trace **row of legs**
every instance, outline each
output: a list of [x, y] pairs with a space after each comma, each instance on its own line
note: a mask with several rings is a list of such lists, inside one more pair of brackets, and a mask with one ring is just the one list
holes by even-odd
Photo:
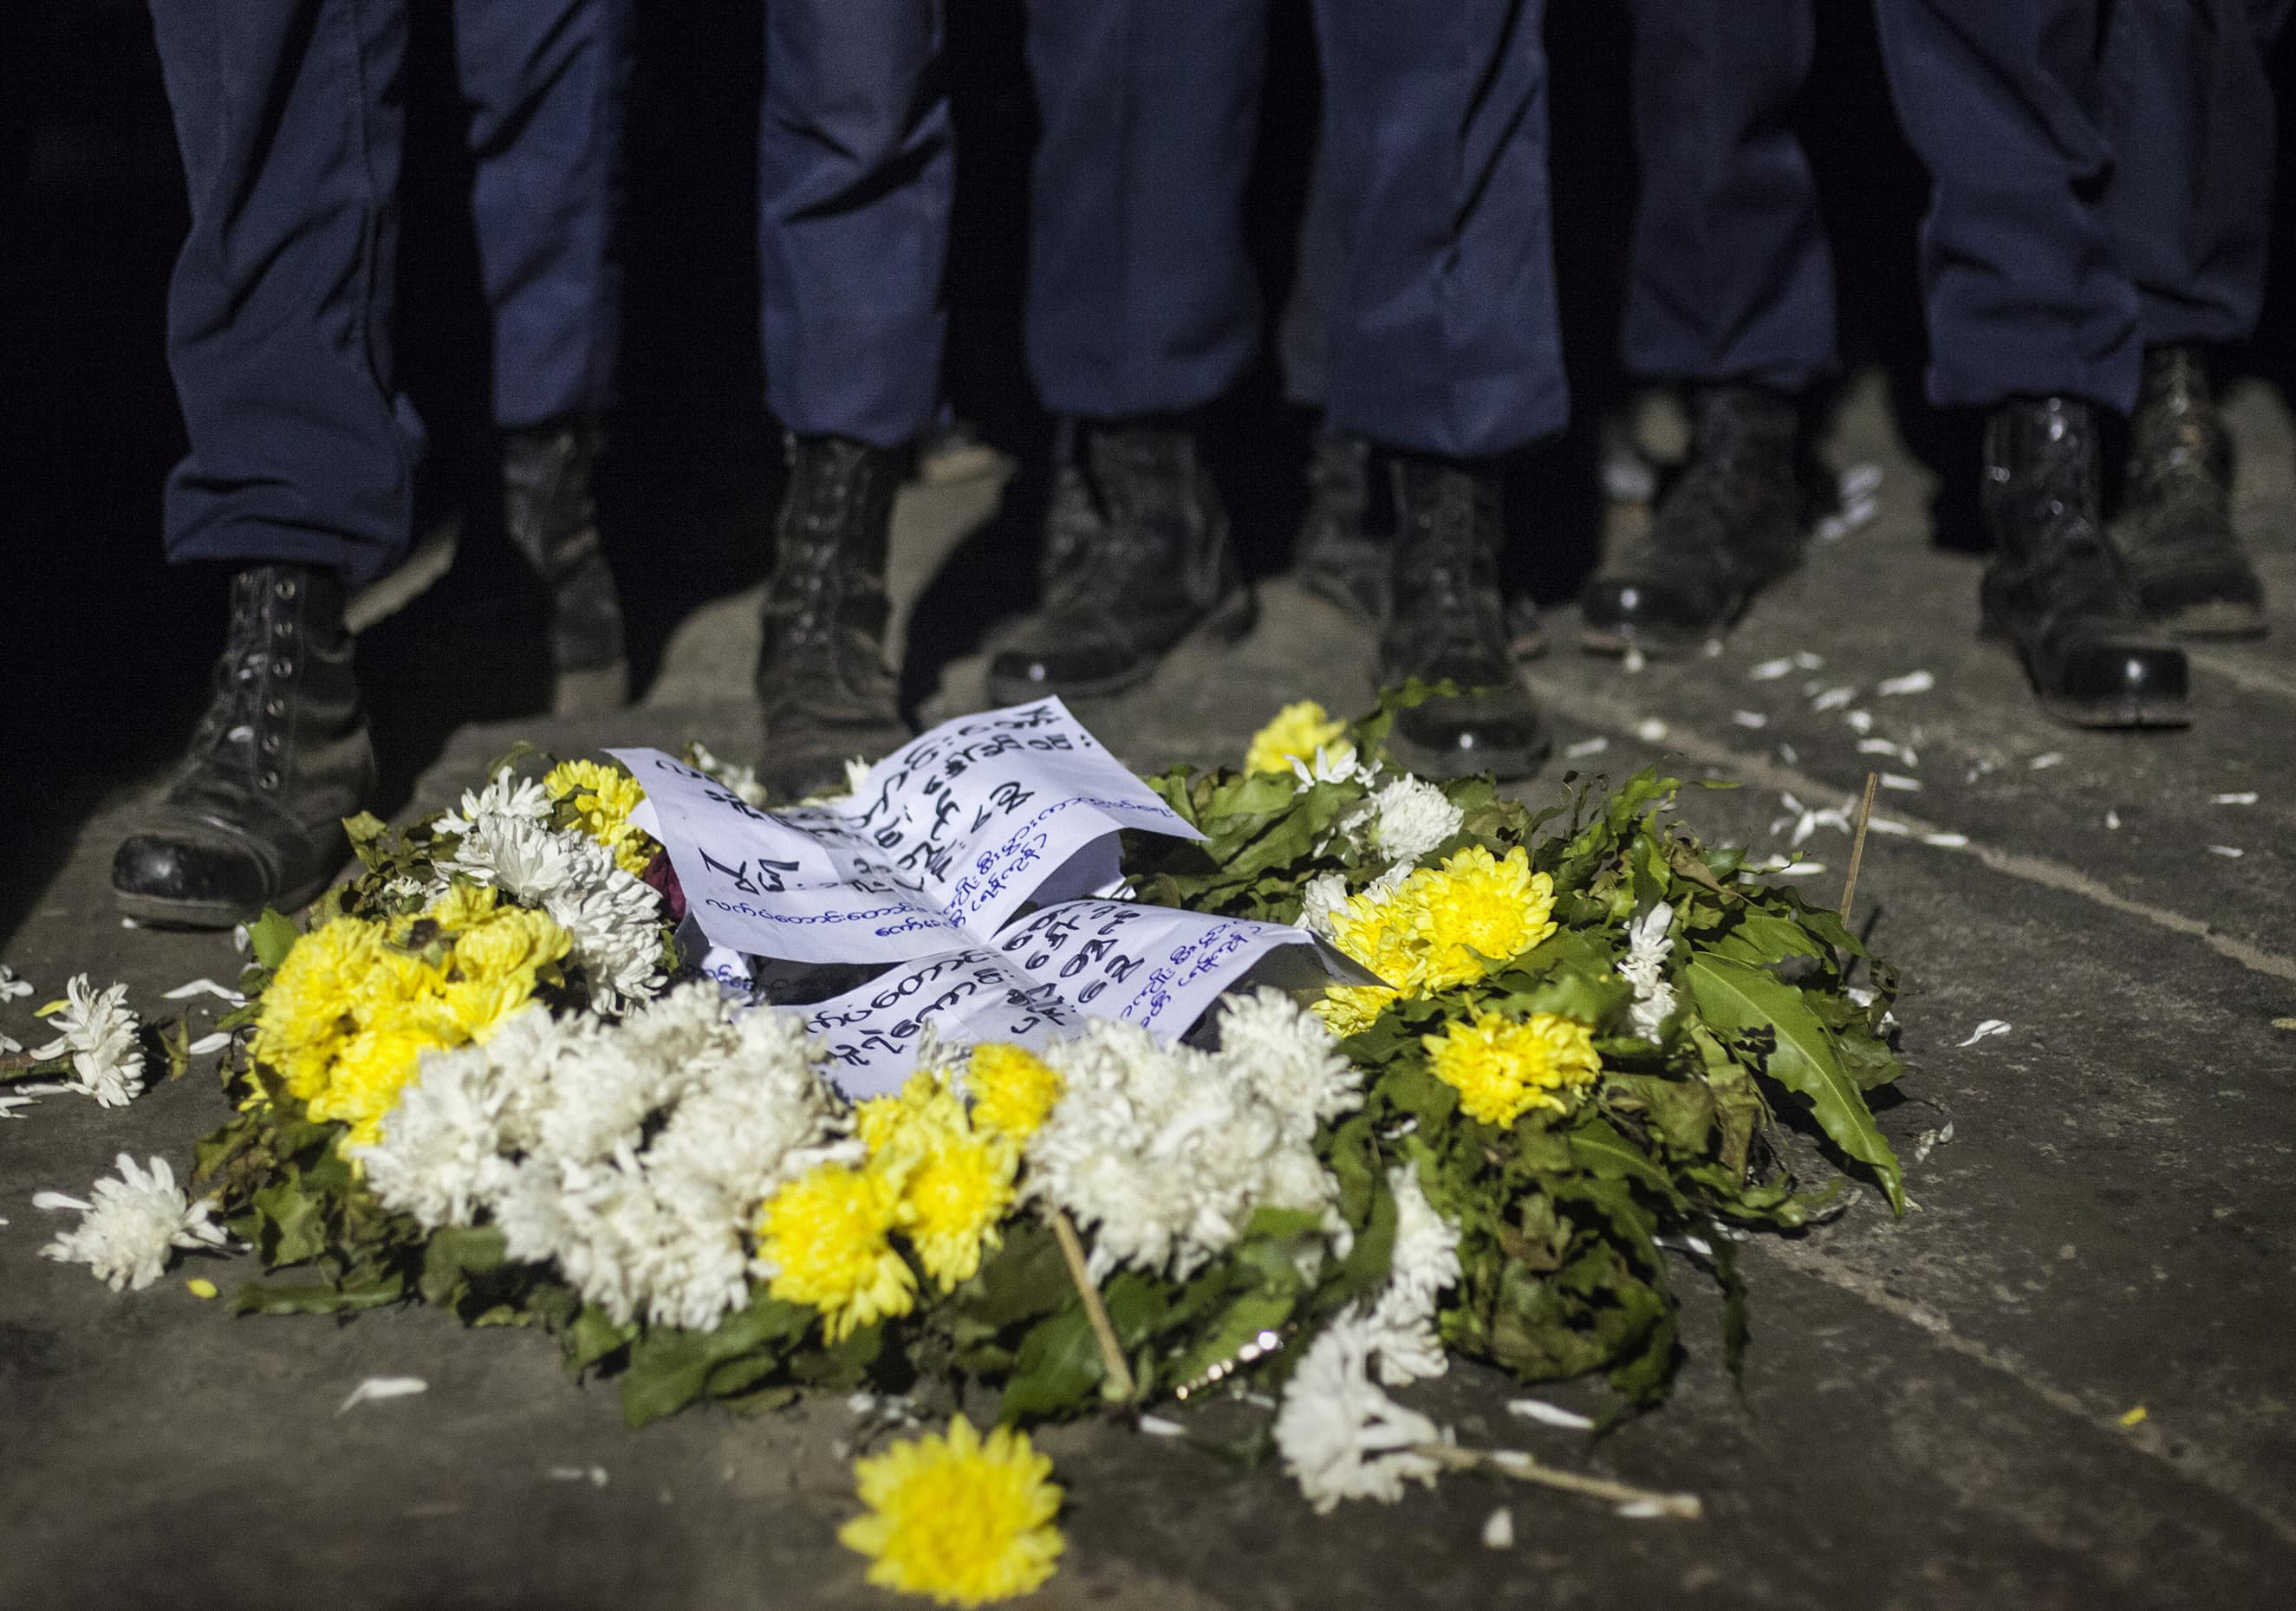
[[[1937, 181], [1922, 251], [1936, 402], [1989, 409], [1985, 510], [1999, 549], [1983, 603], [2055, 714], [2103, 725], [2182, 720], [2184, 663], [2167, 630], [2240, 632], [2261, 624], [2254, 578], [2230, 537], [2221, 446], [2194, 345], [2244, 334], [2260, 292], [2271, 102], [2260, 58], [2288, 1], [1876, 0], [1898, 114]], [[161, 817], [122, 848], [115, 880], [134, 915], [209, 921], [320, 882], [372, 775], [340, 601], [406, 552], [423, 438], [391, 352], [407, 13], [402, 0], [297, 0], [255, 13], [213, 0], [152, 0], [193, 215], [170, 300], [170, 351], [193, 446], [168, 488], [169, 552], [242, 568], [214, 704]], [[1303, 286], [1285, 323], [1293, 389], [1324, 413], [1326, 489], [1384, 464], [1398, 519], [1376, 547], [1341, 519], [1303, 558], [1310, 576], [1380, 620], [1382, 676], [1448, 679], [1472, 692], [1414, 714], [1400, 730], [1423, 766], [1528, 771], [1543, 748], [1496, 587], [1498, 459], [1566, 421], [1548, 214], [1541, 0], [1318, 1], [1326, 109]], [[1267, 46], [1266, 0], [1031, 0], [1029, 48], [1044, 124], [1033, 178], [1027, 356], [1045, 401], [1078, 424], [1045, 565], [1046, 607], [994, 646], [991, 686], [1004, 699], [1119, 689], [1188, 641], [1242, 631], [1250, 610], [1191, 420], [1250, 364], [1261, 319], [1242, 244], [1244, 184]], [[761, 326], [771, 405], [792, 433], [758, 678], [769, 761], [799, 790], [905, 732], [882, 659], [884, 547], [902, 459], [938, 406], [953, 150], [939, 0], [773, 0], [759, 141]], [[1834, 368], [1831, 266], [1808, 167], [1784, 118], [1810, 65], [1811, 0], [1637, 0], [1636, 125], [1644, 176], [1624, 340], [1634, 368], [1695, 386], [1696, 453], [1644, 545], [1615, 558], [1584, 600], [1590, 645], [1660, 650], [1717, 632], [1800, 552], [1794, 394]], [[613, 240], [631, 0], [461, 0], [453, 12], [484, 282], [496, 310], [493, 405], [506, 438], [506, 523], [557, 601], [553, 648], [570, 708], [620, 697], [621, 626], [587, 492], [617, 347]], [[2105, 535], [2097, 415], [2140, 405], [2128, 544]]]

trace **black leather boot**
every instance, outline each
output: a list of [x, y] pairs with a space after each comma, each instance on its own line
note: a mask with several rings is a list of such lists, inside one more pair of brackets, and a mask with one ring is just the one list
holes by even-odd
[[904, 454], [840, 437], [789, 437], [786, 443], [789, 480], [777, 520], [775, 566], [765, 593], [756, 687], [764, 712], [764, 747], [759, 770], [777, 794], [803, 797], [841, 787], [847, 757], [876, 760], [914, 735], [899, 709], [897, 681], [885, 658], [889, 604], [885, 583], [892, 504], [901, 479]]
[[1659, 503], [1649, 533], [1603, 568], [1582, 593], [1583, 642], [1597, 652], [1665, 652], [1701, 645], [1731, 626], [1759, 590], [1792, 569], [1802, 555], [1803, 527], [1796, 461], [1800, 414], [1792, 398], [1757, 385], [1730, 384], [1704, 387], [1693, 396], [1693, 438], [1692, 460]]
[[1190, 642], [1231, 642], [1250, 629], [1254, 609], [1228, 544], [1226, 515], [1193, 435], [1184, 428], [1162, 423], [1125, 422], [1084, 426], [1084, 472], [1095, 518], [1078, 551], [1050, 577], [1044, 605], [998, 636], [987, 671], [989, 695], [1000, 703], [1019, 703], [1049, 695], [1094, 696], [1112, 693], [1146, 680], [1166, 656]]
[[266, 905], [291, 912], [320, 895], [349, 854], [341, 819], [363, 809], [374, 783], [374, 760], [353, 673], [354, 641], [343, 624], [345, 586], [336, 571], [290, 562], [243, 568], [233, 579], [228, 642], [216, 667], [210, 702], [194, 733], [184, 771], [115, 854], [111, 878], [120, 911], [138, 921], [168, 926], [217, 928], [252, 920]]
[[602, 433], [596, 421], [586, 418], [506, 432], [502, 446], [505, 528], [512, 544], [545, 584], [550, 608], [549, 639], [554, 673], [553, 714], [562, 717], [619, 710], [627, 701], [628, 675], [621, 603], [597, 530], [592, 479]]
[[2013, 642], [2044, 710], [2063, 721], [2087, 728], [2179, 726], [2188, 722], [2186, 657], [2144, 617], [2104, 537], [2100, 511], [2101, 457], [2095, 418], [2088, 405], [2061, 397], [2015, 400], [1994, 413], [1986, 424], [1983, 508], [1997, 549], [1984, 579], [1981, 595], [1987, 630]]
[[2203, 355], [2194, 346], [2165, 346], [2147, 350], [2141, 395], [2132, 421], [2121, 515], [2112, 534], [2129, 586], [2145, 613], [2180, 638], [2235, 638], [2262, 635], [2266, 628], [2261, 584], [2234, 533], [2230, 507], [2231, 446], [2215, 407]]
[[1294, 571], [1305, 589], [1372, 623], [1382, 621], [1388, 610], [1390, 547], [1369, 529], [1371, 444], [1357, 435], [1325, 430], [1315, 436], [1306, 474], [1309, 497], [1295, 549]]
[[1502, 779], [1526, 777], [1544, 756], [1548, 743], [1513, 650], [1497, 579], [1497, 555], [1502, 538], [1500, 470], [1496, 465], [1397, 454], [1390, 467], [1398, 524], [1390, 577], [1391, 608], [1379, 642], [1378, 670], [1382, 685], [1448, 679], [1462, 691], [1455, 697], [1433, 699], [1398, 716], [1393, 741], [1399, 757], [1414, 771], [1441, 778], [1487, 771]]

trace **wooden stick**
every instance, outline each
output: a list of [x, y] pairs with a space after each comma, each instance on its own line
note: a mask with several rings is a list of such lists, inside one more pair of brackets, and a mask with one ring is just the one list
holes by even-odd
[[1463, 1449], [1448, 1444], [1425, 1443], [1413, 1445], [1413, 1452], [1455, 1469], [1485, 1468], [1537, 1484], [1592, 1497], [1617, 1504], [1648, 1507], [1669, 1517], [1687, 1520], [1702, 1520], [1702, 1502], [1695, 1493], [1655, 1491], [1544, 1466], [1521, 1452]]
[[1866, 841], [1871, 812], [1879, 780], [1877, 773], [1868, 772], [1862, 798], [1855, 821], [1853, 843], [1840, 912], [1845, 928], [1849, 926], [1856, 888]]
[[1103, 1396], [1119, 1402], [1131, 1401], [1136, 1392], [1135, 1381], [1101, 1296], [1089, 1274], [1086, 1256], [1078, 1234], [1064, 1211], [1055, 1208], [1050, 1214], [1052, 1226], [1072, 1279], [1083, 1302], [1103, 1358], [1104, 1370]]

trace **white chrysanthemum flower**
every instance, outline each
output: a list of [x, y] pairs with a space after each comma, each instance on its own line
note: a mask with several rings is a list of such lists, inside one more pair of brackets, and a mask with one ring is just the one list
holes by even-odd
[[[502, 1155], [500, 1116], [508, 1089], [493, 1076], [486, 1047], [472, 1045], [448, 1051], [423, 1051], [416, 1075], [382, 1121], [381, 1141], [352, 1153], [378, 1197], [390, 1208], [408, 1214], [427, 1230], [472, 1223], [480, 1206], [503, 1188], [510, 1165]], [[520, 1015], [548, 1018], [546, 1011]]]
[[227, 1233], [209, 1218], [213, 1206], [209, 1201], [189, 1202], [165, 1159], [152, 1157], [147, 1172], [124, 1152], [117, 1156], [118, 1178], [101, 1178], [92, 1186], [93, 1203], [51, 1191], [36, 1194], [34, 1206], [49, 1210], [77, 1209], [83, 1216], [78, 1225], [41, 1248], [42, 1257], [86, 1263], [114, 1290], [147, 1288], [163, 1274], [175, 1248], [223, 1247]]
[[547, 821], [553, 802], [540, 781], [533, 779], [520, 780], [507, 766], [495, 774], [482, 789], [463, 793], [460, 811], [443, 814], [433, 820], [432, 828], [440, 834], [467, 835], [482, 818], [521, 820], [538, 824]]
[[570, 933], [575, 960], [581, 964], [589, 985], [592, 1006], [602, 1011], [614, 1011], [652, 995], [661, 983], [660, 895], [614, 863], [610, 852], [586, 838], [579, 838], [574, 878], [541, 903], [545, 912]]
[[1368, 835], [1372, 849], [1391, 863], [1412, 864], [1457, 833], [1464, 821], [1464, 813], [1434, 785], [1407, 774], [1391, 780], [1369, 799], [1373, 809]]
[[1319, 784], [1341, 783], [1370, 778], [1371, 771], [1359, 764], [1358, 752], [1352, 744], [1342, 742], [1333, 746], [1317, 746], [1311, 764], [1296, 756], [1289, 757], [1289, 764], [1302, 789]]
[[1294, 926], [1329, 941], [1335, 934], [1333, 920], [1350, 895], [1343, 875], [1333, 871], [1314, 875], [1301, 888], [1301, 912]]
[[1630, 928], [1628, 953], [1618, 964], [1618, 972], [1634, 986], [1635, 995], [1628, 1010], [1633, 1032], [1644, 1040], [1657, 1042], [1664, 1024], [1676, 1009], [1677, 994], [1664, 975], [1664, 966], [1673, 946], [1669, 928], [1675, 913], [1670, 904], [1661, 902]]
[[1218, 1020], [1220, 1059], [1274, 1110], [1287, 1141], [1310, 1142], [1319, 1124], [1362, 1105], [1361, 1075], [1339, 1050], [1336, 1040], [1319, 1017], [1274, 989], [1224, 998]]
[[444, 890], [451, 874], [459, 872], [479, 884], [494, 886], [512, 897], [538, 904], [564, 889], [577, 876], [576, 846], [590, 842], [570, 834], [554, 832], [539, 821], [503, 814], [487, 813], [470, 820], [452, 856], [437, 863], [437, 887]]
[[1305, 1141], [1291, 1139], [1287, 1119], [1223, 1058], [1182, 1047], [1163, 1048], [1140, 1028], [1095, 1020], [1077, 1039], [1057, 1044], [1043, 1055], [1062, 1076], [1064, 1095], [1028, 1144], [1030, 1191], [1066, 1210], [1081, 1226], [1096, 1227], [1090, 1264], [1095, 1280], [1125, 1264], [1185, 1276], [1238, 1239], [1255, 1208], [1264, 1205], [1323, 1211], [1336, 1237], [1345, 1233], [1335, 1210], [1337, 1185]]
[[127, 986], [119, 983], [95, 992], [84, 973], [68, 982], [66, 1003], [52, 1020], [62, 1034], [31, 1054], [41, 1061], [69, 1056], [74, 1077], [67, 1083], [70, 1089], [93, 1097], [102, 1107], [125, 1106], [144, 1090], [144, 1059], [137, 1040], [140, 1026], [135, 1014], [123, 1005]]
[[430, 1224], [473, 1223], [490, 1214], [514, 1259], [555, 1263], [568, 1280], [615, 1319], [708, 1329], [748, 1300], [748, 1232], [759, 1202], [786, 1181], [828, 1158], [862, 1161], [816, 1064], [821, 1052], [795, 1018], [758, 1011], [732, 1023], [709, 981], [685, 984], [614, 1024], [586, 1014], [554, 1022], [545, 1011], [516, 1014], [483, 1046], [428, 1056], [383, 1125], [382, 1141], [359, 1155], [381, 1200]]
[[10, 966], [0, 962], [0, 1002], [20, 998], [32, 993], [33, 987], [31, 984], [17, 976]]
[[1432, 1485], [1439, 1468], [1431, 1457], [1414, 1452], [1420, 1446], [1447, 1441], [1432, 1419], [1397, 1403], [1369, 1379], [1373, 1332], [1364, 1315], [1351, 1305], [1332, 1321], [1303, 1354], [1284, 1392], [1273, 1430], [1286, 1468], [1318, 1514], [1328, 1513], [1342, 1501], [1370, 1498], [1390, 1503], [1398, 1500], [1407, 1481]]
[[1390, 1167], [1387, 1178], [1398, 1208], [1397, 1231], [1391, 1255], [1390, 1280], [1367, 1314], [1372, 1350], [1378, 1362], [1380, 1378], [1390, 1386], [1438, 1376], [1447, 1370], [1447, 1355], [1434, 1324], [1439, 1294], [1459, 1280], [1463, 1270], [1457, 1255], [1459, 1233], [1426, 1198], [1414, 1166], [1406, 1162]]

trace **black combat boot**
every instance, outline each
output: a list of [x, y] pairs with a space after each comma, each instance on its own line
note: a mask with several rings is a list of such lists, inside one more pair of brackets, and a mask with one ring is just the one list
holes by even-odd
[[2087, 728], [2181, 726], [2188, 721], [2186, 658], [2143, 614], [2103, 533], [2100, 455], [2096, 421], [2088, 405], [2061, 397], [2015, 400], [1997, 410], [1986, 423], [1983, 507], [1997, 550], [1984, 578], [1981, 595], [1987, 630], [2014, 642], [2043, 709], [2062, 720]]
[[294, 912], [322, 894], [349, 853], [342, 819], [363, 809], [374, 783], [374, 760], [353, 673], [354, 641], [344, 624], [345, 588], [332, 569], [284, 562], [247, 566], [233, 578], [228, 642], [215, 669], [210, 702], [196, 730], [183, 773], [114, 855], [112, 882], [121, 912], [142, 923], [217, 928], [252, 920], [266, 906]]
[[580, 716], [616, 710], [627, 703], [628, 677], [621, 602], [599, 537], [592, 482], [602, 433], [595, 420], [580, 418], [506, 432], [502, 445], [504, 525], [511, 542], [542, 580], [550, 610], [549, 639], [554, 673], [553, 715]]
[[1448, 679], [1462, 691], [1455, 697], [1433, 699], [1399, 716], [1393, 734], [1398, 756], [1416, 772], [1443, 778], [1488, 771], [1503, 779], [1526, 777], [1544, 756], [1548, 744], [1513, 647], [1498, 584], [1497, 556], [1502, 537], [1500, 469], [1495, 464], [1397, 454], [1391, 464], [1398, 527], [1390, 577], [1391, 608], [1379, 645], [1378, 671], [1382, 685]]
[[1353, 434], [1324, 430], [1315, 436], [1306, 474], [1309, 496], [1295, 548], [1294, 570], [1301, 586], [1371, 624], [1383, 620], [1387, 612], [1390, 549], [1370, 530], [1370, 443]]
[[847, 757], [876, 760], [914, 735], [899, 711], [897, 681], [885, 658], [889, 604], [885, 583], [892, 503], [902, 477], [903, 454], [841, 437], [790, 437], [787, 441], [789, 480], [776, 524], [775, 568], [766, 589], [756, 687], [765, 713], [761, 773], [777, 793], [800, 797], [841, 786]]
[[2132, 421], [2121, 516], [2112, 533], [2128, 585], [2145, 613], [2177, 637], [2234, 638], [2262, 635], [2266, 628], [2261, 585], [2234, 535], [2230, 511], [2230, 445], [2213, 401], [2203, 355], [2194, 346], [2165, 346], [2146, 352], [2143, 386]]
[[1800, 415], [1792, 398], [1757, 385], [1729, 384], [1703, 387], [1693, 396], [1693, 438], [1692, 460], [1660, 502], [1649, 532], [1602, 569], [1582, 593], [1583, 642], [1597, 652], [1663, 652], [1701, 645], [1731, 626], [1759, 590], [1792, 569], [1802, 554], [1803, 527], [1796, 459]]
[[1001, 634], [988, 661], [988, 691], [997, 702], [1018, 703], [1051, 694], [1088, 696], [1113, 693], [1146, 679], [1167, 655], [1189, 642], [1232, 642], [1250, 628], [1254, 609], [1228, 544], [1226, 515], [1194, 437], [1185, 429], [1164, 423], [1125, 422], [1084, 426], [1084, 473], [1095, 518], [1078, 551], [1050, 577], [1043, 606]]

